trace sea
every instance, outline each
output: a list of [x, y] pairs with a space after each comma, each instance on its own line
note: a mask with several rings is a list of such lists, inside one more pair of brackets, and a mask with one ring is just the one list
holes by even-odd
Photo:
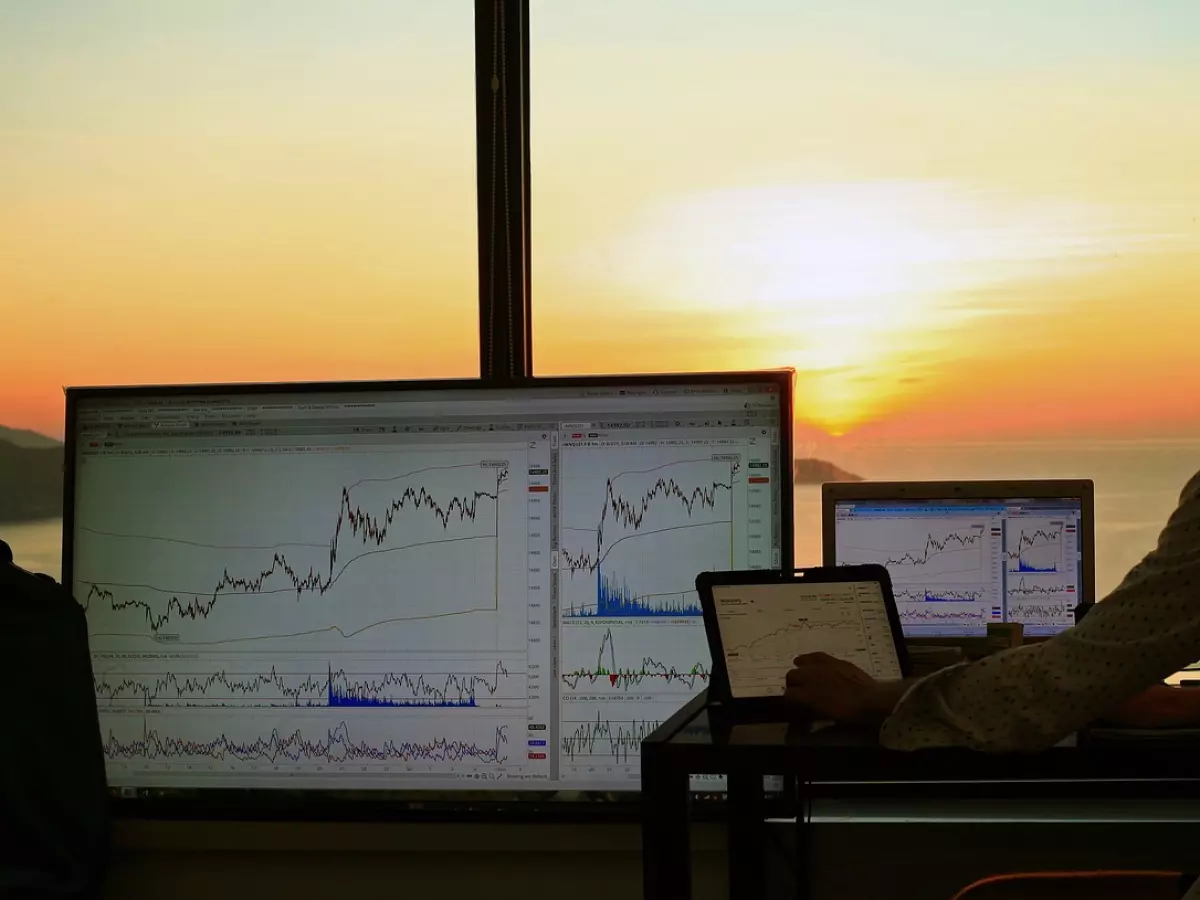
[[[1159, 533], [1177, 504], [1182, 487], [1200, 470], [1200, 440], [1054, 443], [859, 446], [821, 453], [828, 448], [811, 448], [814, 453], [848, 471], [873, 480], [947, 480], [1053, 478], [1092, 478], [1096, 487], [1096, 537], [1097, 597], [1104, 597], [1155, 544]], [[15, 525], [0, 524], [0, 537], [13, 548], [15, 560], [22, 567], [60, 577], [62, 520], [51, 519]], [[804, 485], [794, 489], [796, 563], [804, 567], [821, 563], [820, 487]]]

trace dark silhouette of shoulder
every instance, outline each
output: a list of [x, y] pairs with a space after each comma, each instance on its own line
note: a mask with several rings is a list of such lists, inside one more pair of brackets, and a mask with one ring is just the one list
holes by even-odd
[[32, 573], [14, 564], [10, 546], [0, 541], [0, 679], [22, 689], [11, 692], [0, 734], [0, 832], [7, 837], [0, 844], [0, 896], [95, 897], [106, 867], [109, 835], [104, 764], [84, 610], [66, 589], [48, 576]]
[[43, 573], [36, 573], [28, 571], [15, 564], [12, 551], [6, 542], [0, 539], [0, 602], [18, 603], [24, 601], [45, 602], [54, 600], [56, 594], [61, 601], [64, 590], [54, 579]]

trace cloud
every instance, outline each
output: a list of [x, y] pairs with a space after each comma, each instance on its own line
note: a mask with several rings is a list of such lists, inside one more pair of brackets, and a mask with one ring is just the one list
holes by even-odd
[[[854, 301], [862, 297], [893, 297], [921, 305], [912, 295], [918, 290], [932, 290], [942, 299], [995, 284], [1055, 273], [1072, 274], [1119, 254], [1155, 249], [1180, 237], [1138, 225], [1121, 210], [1103, 205], [1029, 198], [942, 181], [877, 181], [772, 185], [704, 191], [670, 199], [645, 210], [626, 234], [581, 254], [575, 262], [579, 278], [610, 280], [658, 305], [747, 310], [791, 306], [852, 320], [860, 317]], [[839, 301], [849, 301], [848, 308], [829, 309]]]
[[[582, 284], [604, 285], [644, 310], [672, 311], [686, 318], [725, 320], [724, 333], [757, 339], [767, 357], [821, 377], [809, 380], [808, 413], [823, 424], [839, 428], [892, 405], [897, 393], [918, 383], [917, 374], [936, 377], [939, 362], [957, 355], [963, 331], [984, 327], [986, 320], [1069, 303], [1053, 291], [1028, 289], [1112, 267], [1117, 256], [1159, 250], [1179, 239], [1113, 206], [1025, 196], [948, 181], [824, 181], [705, 190], [671, 198], [644, 209], [623, 234], [589, 247], [572, 261], [575, 278]], [[884, 380], [899, 390], [881, 391], [875, 384]]]

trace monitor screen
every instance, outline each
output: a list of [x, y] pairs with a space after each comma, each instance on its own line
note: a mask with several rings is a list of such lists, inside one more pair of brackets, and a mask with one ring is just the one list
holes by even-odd
[[476, 383], [93, 390], [69, 392], [68, 538], [63, 571], [86, 609], [109, 783], [116, 787], [378, 789], [637, 790], [640, 739], [706, 685], [710, 660], [694, 581], [700, 570], [779, 567], [791, 560], [790, 376], [770, 373], [735, 377], [553, 380], [517, 389], [483, 387]]
[[1027, 635], [1051, 635], [1074, 625], [1074, 610], [1082, 598], [1084, 563], [1081, 530], [1084, 503], [1081, 497], [962, 499], [905, 499], [839, 500], [833, 509], [836, 564], [879, 563], [888, 569], [905, 635], [914, 637], [986, 634], [988, 623], [1020, 623]]
[[819, 651], [850, 662], [879, 680], [898, 680], [903, 676], [882, 587], [877, 581], [812, 583], [798, 581], [772, 584], [714, 585], [713, 602], [731, 694], [734, 699], [783, 696], [786, 676], [796, 656]]

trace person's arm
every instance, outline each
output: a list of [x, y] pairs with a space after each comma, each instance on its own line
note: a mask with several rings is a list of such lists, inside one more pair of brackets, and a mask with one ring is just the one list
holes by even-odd
[[923, 680], [922, 678], [910, 678], [896, 681], [877, 681], [869, 690], [862, 703], [862, 711], [856, 720], [862, 724], [880, 725], [893, 713], [900, 702], [911, 689]]
[[[1178, 687], [1159, 683], [1136, 695], [1115, 709], [1103, 715], [1101, 721], [1107, 725], [1135, 728], [1165, 728], [1191, 726], [1200, 726], [1200, 689]], [[868, 692], [862, 703], [861, 712], [849, 720], [862, 724], [881, 725], [893, 712], [908, 690], [923, 679], [911, 678], [900, 681], [877, 682]]]
[[1045, 642], [1015, 648], [975, 662], [955, 666], [924, 678], [908, 689], [880, 728], [882, 744], [899, 750], [938, 746], [961, 746], [990, 751], [1034, 751], [1046, 748], [1074, 731], [1133, 702], [1133, 714], [1149, 709], [1133, 698], [1200, 657], [1200, 473], [1189, 482], [1154, 551], [1149, 554], [1106, 599], [1096, 605], [1078, 625]]
[[1200, 725], [1200, 689], [1165, 685], [1156, 685], [1135, 696], [1103, 717], [1103, 722], [1110, 725], [1135, 728], [1164, 728]]

